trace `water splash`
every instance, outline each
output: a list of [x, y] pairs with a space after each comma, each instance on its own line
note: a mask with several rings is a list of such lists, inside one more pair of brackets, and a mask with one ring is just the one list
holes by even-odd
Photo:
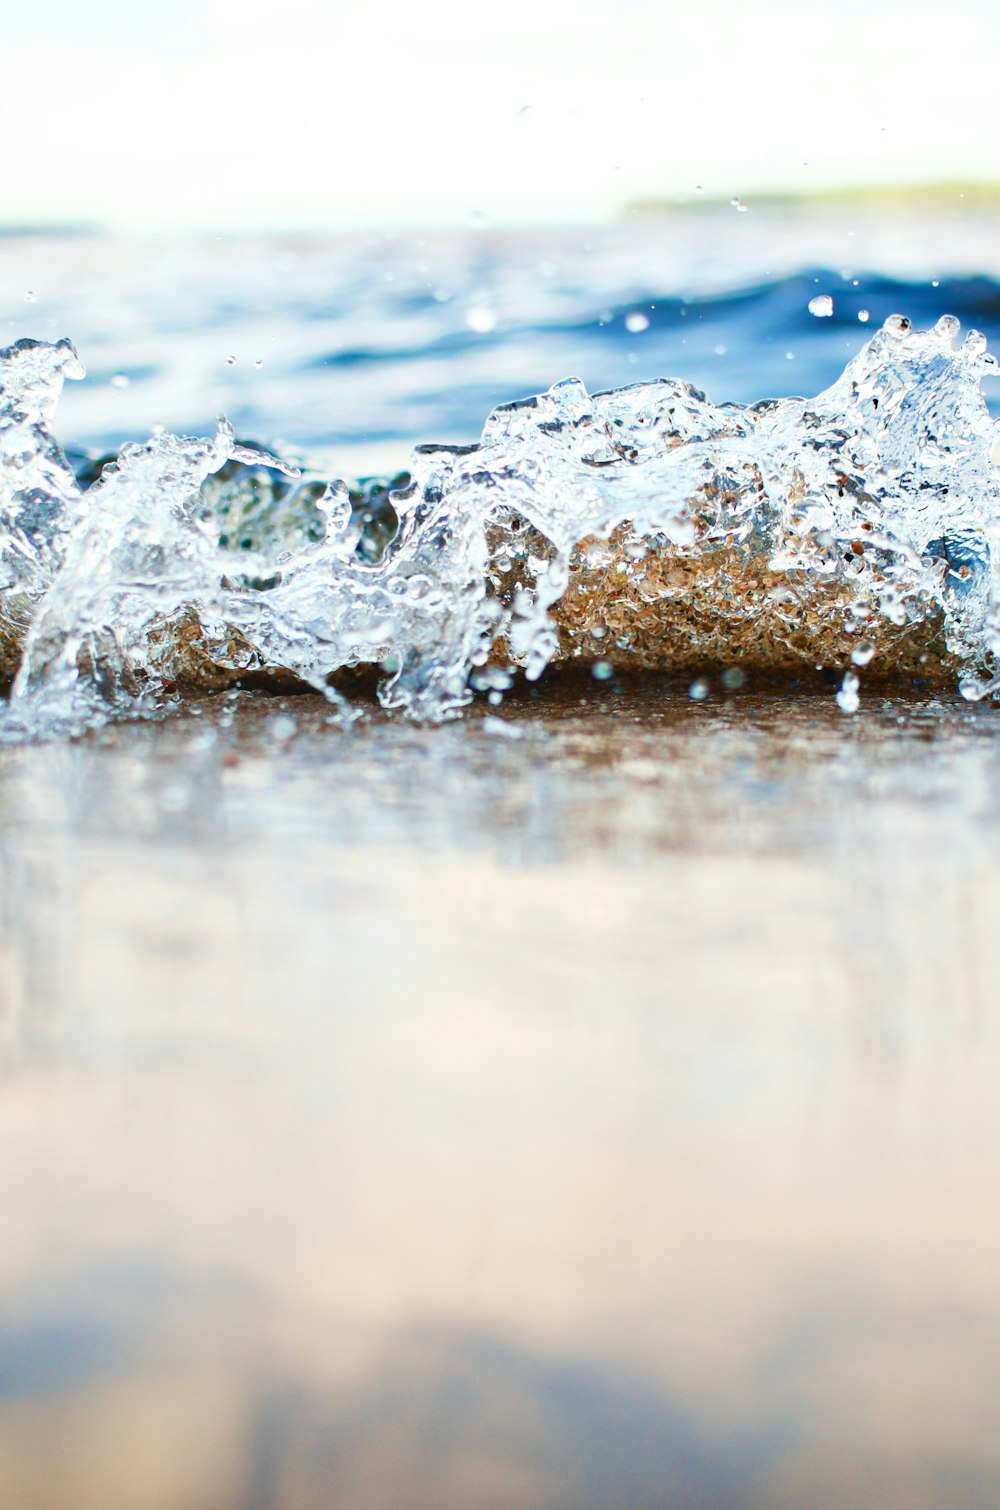
[[75, 476], [50, 429], [63, 379], [84, 376], [72, 344], [23, 341], [0, 353], [0, 661], [13, 686], [0, 720], [0, 738], [73, 733], [111, 717], [161, 709], [187, 687], [216, 688], [253, 675], [291, 676], [320, 690], [348, 718], [353, 715], [338, 686], [354, 666], [378, 667], [382, 704], [416, 718], [440, 719], [463, 707], [478, 686], [498, 700], [515, 670], [536, 679], [549, 664], [575, 660], [616, 669], [837, 668], [844, 676], [840, 706], [857, 708], [858, 674], [955, 680], [969, 698], [1000, 688], [998, 429], [989, 416], [979, 383], [997, 367], [976, 330], [957, 346], [958, 322], [947, 316], [923, 333], [893, 315], [830, 388], [816, 398], [717, 406], [685, 382], [663, 379], [593, 396], [572, 378], [535, 397], [494, 410], [476, 446], [419, 446], [406, 473], [354, 487], [298, 470], [237, 440], [225, 420], [209, 440], [161, 434]]

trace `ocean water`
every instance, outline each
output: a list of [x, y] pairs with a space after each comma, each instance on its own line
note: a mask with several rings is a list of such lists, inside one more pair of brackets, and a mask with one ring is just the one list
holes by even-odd
[[[64, 442], [107, 451], [147, 438], [154, 424], [185, 434], [206, 434], [218, 414], [226, 413], [239, 435], [323, 460], [334, 475], [401, 471], [417, 443], [474, 443], [491, 409], [576, 375], [594, 392], [660, 376], [685, 379], [718, 403], [817, 393], [830, 385], [888, 314], [899, 312], [923, 328], [949, 312], [994, 340], [1000, 320], [999, 224], [979, 213], [922, 215], [844, 208], [793, 211], [752, 207], [629, 219], [616, 226], [550, 231], [494, 231], [484, 224], [462, 233], [371, 233], [332, 238], [157, 240], [13, 236], [0, 240], [0, 328], [6, 345], [22, 337], [73, 340], [88, 370], [88, 382], [68, 388], [61, 401], [59, 428]], [[811, 317], [807, 303], [819, 294], [835, 300], [831, 318]], [[629, 314], [648, 318], [648, 327], [629, 329]]]
[[983, 386], [997, 366], [987, 348], [999, 302], [989, 227], [953, 216], [926, 227], [897, 215], [848, 225], [846, 209], [801, 215], [729, 207], [585, 232], [372, 236], [334, 241], [113, 243], [99, 237], [9, 238], [4, 244], [5, 402], [3, 670], [15, 681], [0, 735], [15, 739], [77, 730], [107, 718], [162, 711], [187, 688], [226, 685], [261, 672], [314, 686], [351, 717], [342, 685], [359, 668], [377, 675], [383, 704], [415, 717], [447, 718], [473, 697], [567, 660], [599, 665], [598, 676], [627, 670], [784, 672], [816, 666], [841, 676], [845, 710], [857, 707], [860, 669], [869, 677], [960, 682], [971, 698], [991, 692], [997, 657], [997, 431]]
[[1000, 1032], [995, 956], [1000, 873], [995, 405], [1000, 226], [978, 217], [749, 205], [574, 231], [200, 242], [21, 236], [0, 239], [0, 572], [0, 1233], [0, 1505], [37, 1510], [836, 1510], [975, 1510], [999, 1502]]

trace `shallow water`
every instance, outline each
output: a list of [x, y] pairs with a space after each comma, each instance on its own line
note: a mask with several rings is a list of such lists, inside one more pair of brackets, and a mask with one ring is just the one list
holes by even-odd
[[210, 700], [160, 727], [120, 726], [71, 745], [0, 751], [2, 913], [0, 1478], [5, 1502], [43, 1507], [444, 1506], [970, 1506], [991, 1503], [1000, 1490], [995, 1384], [1000, 1361], [997, 1081], [1000, 1045], [994, 974], [1000, 748], [993, 711], [952, 699], [883, 702], [845, 720], [830, 695], [718, 694], [699, 705], [661, 685], [610, 691], [582, 681], [429, 731], [384, 720], [341, 730], [315, 698]]
[[[752, 666], [738, 692], [717, 666], [696, 681], [546, 673], [534, 687], [484, 684], [450, 722], [429, 727], [389, 716], [364, 686], [352, 691], [354, 720], [316, 694], [170, 693], [149, 720], [0, 748], [0, 1502], [43, 1510], [602, 1510], [607, 1507], [975, 1509], [998, 1500], [1000, 1034], [993, 949], [1000, 892], [1000, 741], [994, 706], [944, 690], [903, 697], [865, 673], [858, 714], [846, 716], [840, 664], [773, 690]], [[60, 400], [60, 440], [95, 449], [146, 438], [153, 423], [204, 436], [226, 411], [239, 431], [347, 476], [404, 466], [412, 442], [474, 440], [489, 409], [578, 371], [593, 391], [664, 372], [702, 384], [716, 401], [821, 392], [893, 309], [929, 327], [946, 311], [996, 337], [1000, 240], [987, 220], [760, 216], [683, 217], [579, 234], [236, 244], [0, 239], [0, 316], [13, 339], [74, 337], [90, 373]], [[989, 514], [988, 468], [976, 460], [967, 497], [934, 503]], [[75, 581], [88, 591], [103, 536], [96, 530]], [[808, 299], [832, 295], [835, 315], [816, 319]]]
[[[390, 413], [396, 386], [416, 401], [441, 365], [465, 405], [481, 396], [476, 364], [503, 374], [505, 354], [527, 364], [560, 349], [613, 378], [623, 353], [638, 381], [592, 394], [578, 376], [494, 407], [472, 444], [423, 442], [382, 479], [332, 476], [314, 446], [263, 452], [221, 417], [212, 435], [188, 439], [162, 427], [101, 457], [67, 441], [63, 380], [87, 378], [72, 342], [21, 338], [0, 351], [0, 674], [13, 686], [0, 741], [61, 737], [114, 718], [161, 714], [177, 695], [265, 676], [311, 685], [351, 719], [344, 689], [358, 666], [379, 677], [383, 706], [432, 722], [558, 662], [592, 663], [598, 676], [623, 670], [795, 672], [821, 666], [840, 674], [842, 711], [857, 712], [862, 679], [959, 686], [971, 700], [1000, 689], [1000, 429], [981, 386], [999, 370], [985, 332], [958, 317], [993, 313], [998, 285], [987, 275], [899, 281], [907, 256], [880, 274], [767, 272], [768, 282], [748, 282], [764, 249], [802, 252], [815, 226], [764, 219], [745, 245], [723, 235], [716, 217], [690, 215], [568, 242], [565, 266], [528, 241], [307, 243], [280, 257], [283, 304], [272, 318], [297, 358], [279, 369], [270, 433], [323, 377], [329, 404], [348, 371], [367, 371], [366, 424]], [[84, 259], [126, 299], [111, 315], [107, 345], [133, 336], [126, 295], [145, 311], [150, 351], [163, 350], [165, 290], [146, 283], [168, 272], [192, 307], [178, 322], [185, 358], [201, 362], [236, 330], [256, 330], [276, 273], [274, 246], [166, 244], [138, 265], [138, 247], [69, 238], [35, 247], [41, 270], [63, 267], [86, 334]], [[726, 336], [713, 351], [750, 350], [758, 384], [773, 379], [764, 353], [802, 335], [800, 376], [816, 380], [833, 354], [851, 361], [820, 392], [796, 398], [780, 380], [750, 404], [713, 401], [684, 377], [650, 378], [647, 364], [666, 355], [694, 359], [706, 333]], [[673, 249], [672, 295], [628, 293], [625, 265], [638, 269], [656, 244]], [[917, 310], [954, 303], [925, 330], [893, 312], [860, 345], [843, 330], [869, 329], [872, 304], [905, 292]], [[154, 366], [136, 374], [144, 401], [191, 402], [179, 372]], [[96, 388], [104, 420], [133, 379], [122, 369]], [[341, 302], [323, 301], [316, 269]], [[713, 230], [727, 250], [707, 257]], [[739, 362], [718, 372], [739, 384]], [[259, 412], [236, 416], [259, 429]], [[617, 278], [618, 306], [605, 298]]]

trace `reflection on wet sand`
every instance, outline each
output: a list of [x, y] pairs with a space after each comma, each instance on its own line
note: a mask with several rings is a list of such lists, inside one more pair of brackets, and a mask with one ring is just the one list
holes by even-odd
[[1000, 740], [992, 709], [947, 700], [877, 703], [850, 720], [826, 697], [743, 696], [696, 705], [676, 692], [572, 688], [431, 731], [373, 721], [341, 732], [314, 699], [223, 698], [158, 727], [121, 727], [77, 744], [0, 753], [0, 1222], [0, 1500], [47, 1508], [381, 1507], [980, 1506], [1000, 1498], [999, 1369], [1000, 1009], [992, 950], [1000, 901]]

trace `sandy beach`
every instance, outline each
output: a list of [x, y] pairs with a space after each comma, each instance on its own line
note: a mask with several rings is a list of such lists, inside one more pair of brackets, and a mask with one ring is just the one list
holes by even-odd
[[998, 1009], [992, 953], [999, 895], [996, 713], [956, 698], [867, 700], [852, 719], [827, 695], [713, 694], [703, 703], [656, 683], [620, 689], [581, 679], [427, 730], [372, 716], [345, 732], [318, 698], [229, 695], [192, 704], [163, 724], [112, 727], [76, 743], [0, 751], [0, 1223], [0, 1499], [39, 1510], [201, 1510], [339, 1506], [346, 1510], [625, 1506], [984, 1506], [1000, 1492], [995, 1380], [1000, 1367]]

